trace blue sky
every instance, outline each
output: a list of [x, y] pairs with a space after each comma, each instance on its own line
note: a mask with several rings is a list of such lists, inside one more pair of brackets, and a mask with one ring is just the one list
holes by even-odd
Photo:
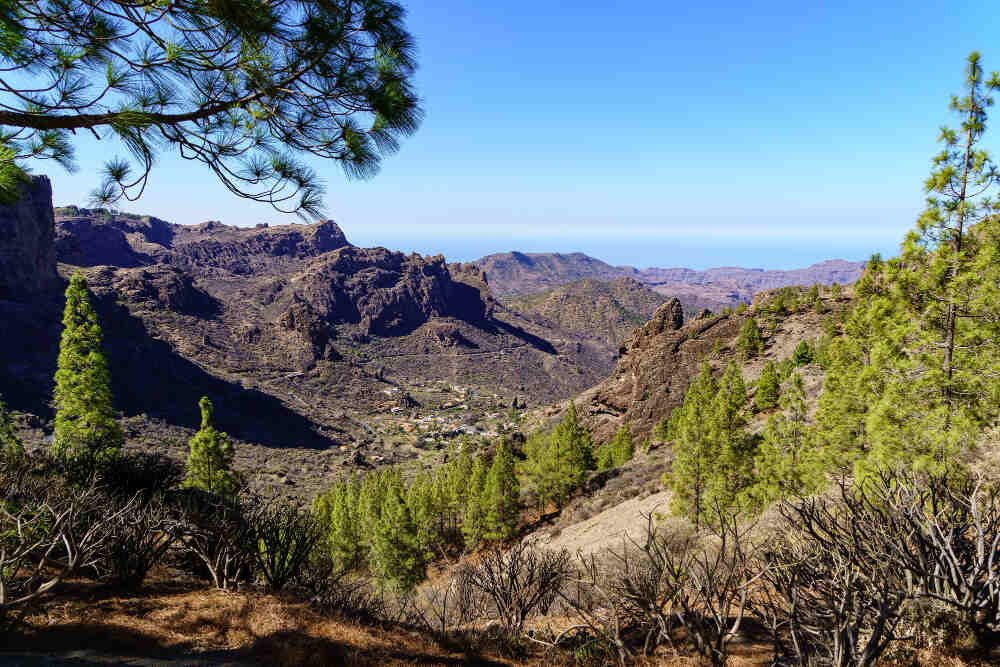
[[[427, 112], [423, 126], [369, 182], [347, 181], [337, 165], [316, 163], [328, 186], [327, 212], [357, 245], [377, 245], [464, 260], [503, 250], [585, 252], [618, 265], [703, 267], [725, 265], [791, 268], [831, 257], [862, 259], [874, 251], [892, 254], [920, 209], [939, 125], [953, 121], [947, 109], [949, 95], [960, 90], [963, 62], [971, 49], [981, 50], [986, 70], [1000, 69], [1000, 10], [984, 2], [790, 2], [628, 3], [473, 2], [410, 0], [409, 25], [418, 43], [421, 68], [416, 81]], [[293, 222], [267, 206], [234, 198], [204, 168], [164, 154], [142, 199], [123, 208], [185, 224], [214, 219], [236, 225]], [[122, 148], [80, 136], [78, 173], [70, 175], [48, 165], [57, 204], [85, 203], [101, 162]]]

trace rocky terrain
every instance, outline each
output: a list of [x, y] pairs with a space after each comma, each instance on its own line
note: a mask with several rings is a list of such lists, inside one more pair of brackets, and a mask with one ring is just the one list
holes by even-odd
[[[620, 427], [627, 426], [634, 437], [641, 440], [649, 437], [656, 424], [682, 402], [687, 388], [703, 361], [708, 361], [719, 373], [736, 355], [736, 342], [746, 318], [757, 316], [759, 325], [765, 324], [754, 305], [743, 312], [717, 315], [706, 312], [685, 322], [682, 304], [676, 299], [672, 299], [657, 310], [651, 319], [620, 347], [616, 370], [600, 383], [573, 398], [580, 420], [588, 426], [597, 442], [609, 441]], [[821, 314], [806, 308], [774, 320], [773, 329], [763, 328], [764, 352], [746, 361], [739, 360], [744, 379], [749, 382], [755, 381], [768, 361], [778, 362], [789, 358], [801, 340], [815, 341], [822, 335], [824, 319], [849, 304], [851, 291], [846, 290], [837, 298], [824, 289], [822, 300], [826, 314]], [[537, 411], [533, 416], [542, 425], [561, 417], [568, 405], [567, 401]], [[808, 393], [816, 397], [822, 378], [808, 368], [802, 371]], [[755, 304], [769, 298], [770, 291], [758, 294]]]
[[669, 298], [676, 296], [687, 310], [695, 312], [705, 309], [719, 311], [726, 307], [750, 302], [754, 294], [762, 290], [794, 285], [853, 283], [858, 277], [865, 263], [833, 259], [803, 269], [785, 270], [769, 270], [734, 267], [722, 267], [698, 271], [686, 268], [651, 268], [639, 269], [628, 266], [612, 266], [585, 254], [529, 253], [511, 252], [486, 256], [475, 262], [485, 273], [495, 294], [499, 296], [531, 294], [588, 278], [605, 281], [621, 278], [630, 278]]
[[134, 446], [184, 455], [189, 432], [198, 425], [197, 398], [207, 394], [215, 402], [218, 425], [238, 441], [238, 466], [259, 477], [261, 486], [295, 486], [287, 491], [306, 497], [346, 467], [369, 466], [435, 456], [450, 438], [468, 435], [494, 438], [508, 427], [511, 408], [551, 403], [596, 383], [615, 367], [610, 344], [518, 315], [495, 300], [481, 270], [472, 265], [448, 264], [442, 256], [426, 257], [351, 245], [335, 222], [244, 229], [213, 222], [181, 227], [150, 216], [115, 215], [73, 207], [52, 210], [48, 180], [36, 177], [17, 206], [0, 210], [0, 226], [4, 233], [0, 289], [0, 393], [17, 413], [28, 442], [39, 446], [50, 431], [52, 381], [58, 349], [65, 279], [79, 269], [88, 278], [104, 329], [116, 400]]
[[607, 344], [613, 354], [617, 352], [618, 345], [630, 337], [634, 329], [646, 323], [666, 298], [631, 278], [619, 278], [609, 281], [588, 278], [533, 294], [501, 297], [503, 305], [523, 316], [560, 329], [576, 333], [582, 338], [595, 338]]

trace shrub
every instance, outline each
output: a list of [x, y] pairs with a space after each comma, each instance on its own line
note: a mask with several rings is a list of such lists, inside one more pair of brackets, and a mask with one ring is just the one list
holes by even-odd
[[271, 591], [282, 590], [288, 583], [301, 576], [316, 546], [322, 537], [322, 528], [310, 513], [301, 511], [294, 506], [274, 501], [269, 503], [256, 498], [252, 503], [249, 515], [252, 533], [257, 542], [255, 561], [258, 572]]
[[252, 574], [257, 545], [252, 525], [245, 514], [246, 506], [245, 501], [238, 498], [227, 498], [193, 488], [181, 490], [174, 498], [174, 503], [179, 508], [184, 524], [181, 544], [186, 552], [195, 558], [204, 567], [216, 588], [227, 590]]
[[121, 511], [115, 513], [114, 518], [110, 523], [110, 533], [106, 548], [96, 566], [103, 576], [126, 588], [136, 588], [142, 584], [152, 567], [158, 563], [180, 536], [180, 523], [166, 505], [158, 498], [141, 501], [137, 498], [128, 502]]

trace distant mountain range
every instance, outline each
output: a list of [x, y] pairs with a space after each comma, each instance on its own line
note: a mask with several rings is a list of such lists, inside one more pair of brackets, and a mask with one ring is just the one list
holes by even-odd
[[805, 268], [790, 270], [770, 270], [736, 267], [720, 267], [700, 271], [688, 268], [637, 268], [629, 266], [614, 266], [582, 253], [523, 253], [517, 251], [489, 255], [474, 262], [485, 272], [491, 291], [499, 297], [533, 294], [585, 279], [608, 281], [624, 278], [630, 278], [667, 297], [676, 296], [688, 310], [708, 309], [717, 311], [726, 306], [750, 301], [754, 293], [762, 290], [793, 285], [853, 283], [860, 275], [865, 263], [831, 259]]

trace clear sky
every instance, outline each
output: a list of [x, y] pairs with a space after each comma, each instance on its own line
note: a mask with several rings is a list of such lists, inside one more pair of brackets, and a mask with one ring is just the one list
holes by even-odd
[[[347, 181], [336, 164], [315, 164], [328, 185], [327, 210], [356, 245], [379, 245], [466, 260], [501, 250], [584, 252], [618, 265], [703, 267], [729, 265], [791, 268], [831, 257], [862, 259], [875, 250], [892, 255], [923, 204], [922, 182], [928, 173], [939, 125], [954, 121], [946, 108], [950, 94], [959, 92], [964, 59], [973, 48], [982, 52], [986, 70], [1000, 69], [1000, 8], [989, 2], [652, 2], [593, 2], [404, 0], [422, 64], [416, 82], [427, 112], [424, 124], [369, 182]], [[185, 224], [212, 219], [235, 225], [291, 222], [296, 219], [230, 195], [207, 169], [164, 154], [142, 199], [122, 208]], [[99, 143], [80, 134], [78, 173], [70, 175], [49, 164], [35, 167], [52, 175], [56, 204], [85, 204], [102, 161], [125, 150], [110, 142]], [[1000, 150], [999, 133], [987, 136], [986, 145]]]

